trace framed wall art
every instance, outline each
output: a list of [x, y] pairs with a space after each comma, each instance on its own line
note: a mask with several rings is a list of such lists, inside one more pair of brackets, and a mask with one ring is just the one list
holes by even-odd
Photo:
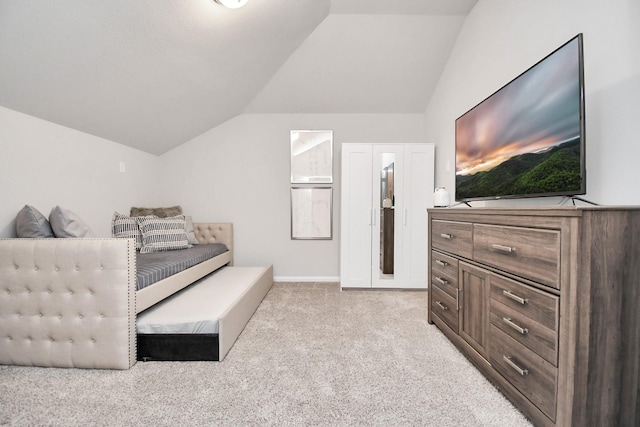
[[329, 130], [292, 130], [290, 134], [291, 162], [291, 184], [314, 184], [319, 183], [328, 184], [333, 183], [333, 132]]
[[332, 240], [332, 188], [328, 187], [291, 187], [291, 239], [296, 240], [300, 239], [317, 240]]

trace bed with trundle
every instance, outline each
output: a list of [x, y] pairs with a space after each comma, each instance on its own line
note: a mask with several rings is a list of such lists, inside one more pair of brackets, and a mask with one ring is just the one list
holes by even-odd
[[[0, 239], [0, 364], [57, 367], [128, 369], [139, 360], [222, 360], [238, 337], [273, 283], [272, 267], [233, 267], [233, 223], [193, 223], [193, 237], [197, 240], [183, 249], [165, 250], [143, 254], [136, 236], [63, 238], [16, 238]], [[136, 326], [139, 320], [143, 320], [140, 332]]]

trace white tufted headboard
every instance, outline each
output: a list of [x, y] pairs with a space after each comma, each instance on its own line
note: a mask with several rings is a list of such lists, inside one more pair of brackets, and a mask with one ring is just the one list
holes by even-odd
[[135, 241], [131, 239], [1, 239], [0, 244], [0, 364], [93, 368], [127, 369], [135, 363], [135, 288], [136, 274]]

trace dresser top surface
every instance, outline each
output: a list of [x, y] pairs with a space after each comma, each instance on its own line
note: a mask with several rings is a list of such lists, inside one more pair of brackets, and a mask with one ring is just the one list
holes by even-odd
[[640, 206], [531, 206], [527, 207], [460, 207], [438, 208], [431, 208], [427, 209], [428, 213], [436, 216], [441, 214], [448, 215], [466, 215], [470, 214], [481, 215], [502, 215], [525, 216], [556, 216], [577, 217], [581, 216], [586, 212], [590, 212], [597, 211], [602, 212], [629, 211], [640, 212]]

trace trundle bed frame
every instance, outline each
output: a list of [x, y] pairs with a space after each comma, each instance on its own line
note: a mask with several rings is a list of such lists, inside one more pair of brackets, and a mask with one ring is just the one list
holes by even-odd
[[[228, 251], [157, 282], [140, 290], [136, 291], [136, 251], [134, 239], [103, 238], [75, 239], [0, 239], [0, 364], [57, 367], [128, 369], [136, 363], [136, 315], [233, 261], [233, 227], [231, 223], [194, 223], [195, 234], [200, 243], [224, 243]], [[272, 284], [273, 278], [268, 276], [269, 268], [257, 291], [249, 292], [229, 303], [236, 308], [227, 307], [234, 315], [234, 326], [228, 336], [220, 337], [220, 341], [232, 345]], [[225, 344], [226, 353], [231, 345]]]
[[273, 283], [273, 271], [270, 267], [224, 267], [210, 274], [196, 283], [155, 305], [138, 316], [137, 327], [137, 359], [144, 361], [222, 361], [231, 348]]

